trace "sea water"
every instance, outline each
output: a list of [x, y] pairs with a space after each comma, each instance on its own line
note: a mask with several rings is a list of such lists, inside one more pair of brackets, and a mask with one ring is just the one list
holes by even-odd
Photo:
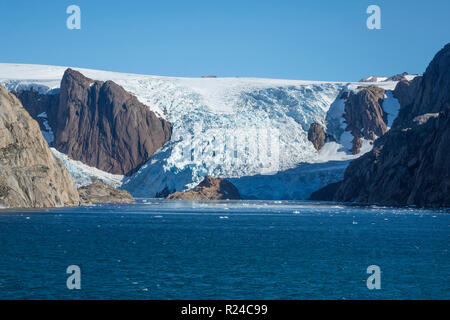
[[[112, 205], [42, 210], [0, 211], [0, 299], [450, 299], [450, 256], [449, 252], [450, 220], [449, 210], [422, 210], [410, 208], [362, 207], [299, 201], [238, 201], [192, 202], [139, 199], [138, 203], [130, 205]], [[80, 289], [68, 290], [66, 269], [72, 265], [80, 266]], [[372, 275], [366, 269], [373, 264], [380, 268], [380, 289], [368, 290], [367, 279]]]

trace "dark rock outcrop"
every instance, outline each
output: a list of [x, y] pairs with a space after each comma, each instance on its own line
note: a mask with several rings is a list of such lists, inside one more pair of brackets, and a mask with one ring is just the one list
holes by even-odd
[[166, 198], [170, 193], [171, 195], [171, 193], [168, 187], [166, 186], [165, 188], [155, 194], [155, 198]]
[[134, 198], [132, 197], [130, 193], [125, 190], [116, 189], [113, 187], [104, 184], [100, 182], [95, 182], [89, 185], [81, 187], [78, 190], [80, 197], [82, 205], [88, 205], [96, 203], [129, 203], [134, 202]]
[[45, 94], [40, 93], [32, 88], [29, 90], [11, 91], [21, 102], [23, 106], [31, 116], [34, 119], [38, 122], [42, 131], [48, 131], [44, 124], [45, 118], [38, 116], [46, 112], [48, 122], [51, 127], [55, 127], [56, 123], [58, 107], [59, 103], [59, 93]]
[[350, 92], [350, 93], [345, 103], [345, 112], [344, 117], [347, 124], [346, 131], [350, 131], [353, 135], [352, 148], [350, 151], [354, 154], [359, 153], [362, 145], [362, 138], [374, 141], [378, 137], [382, 136], [388, 129], [386, 124], [387, 120], [387, 115], [383, 110], [382, 105], [384, 98], [385, 90], [376, 86], [371, 86], [365, 87], [359, 87], [358, 93]]
[[59, 108], [57, 114], [56, 124], [53, 129], [55, 134], [54, 146], [61, 152], [66, 154], [71, 158], [105, 171], [115, 174], [130, 174], [135, 171], [151, 157], [154, 152], [170, 139], [171, 133], [171, 124], [160, 118], [146, 106], [139, 102], [137, 98], [112, 81], [95, 81], [85, 77], [80, 73], [71, 69], [67, 69], [61, 83]]
[[63, 163], [54, 157], [42, 135], [38, 124], [23, 107], [18, 99], [5, 88], [0, 85], [0, 207], [13, 208], [34, 208], [51, 207], [74, 206], [79, 204], [79, 197], [76, 187]]
[[177, 200], [237, 200], [241, 199], [241, 198], [237, 189], [232, 183], [225, 179], [218, 178], [214, 178], [210, 176], [206, 176], [202, 182], [193, 189], [182, 192], [175, 192], [167, 196], [166, 199]]
[[326, 134], [324, 129], [320, 124], [316, 123], [312, 123], [308, 131], [308, 140], [312, 142], [316, 150], [320, 150], [322, 148], [326, 141]]
[[[448, 158], [450, 150], [450, 44], [447, 44], [434, 58], [421, 79], [413, 79], [414, 83], [409, 85], [417, 86], [415, 93], [409, 92], [401, 102], [401, 107], [399, 115], [390, 131], [375, 141], [373, 150], [351, 162], [344, 175], [344, 179], [337, 189], [333, 197], [334, 201], [369, 203], [375, 203], [385, 205], [415, 205], [423, 207], [450, 207], [450, 162]], [[397, 86], [407, 85], [401, 82]]]

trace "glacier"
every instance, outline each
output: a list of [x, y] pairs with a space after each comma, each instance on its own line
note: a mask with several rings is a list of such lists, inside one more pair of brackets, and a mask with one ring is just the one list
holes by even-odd
[[73, 180], [75, 183], [77, 188], [88, 185], [96, 181], [99, 181], [116, 188], [121, 186], [124, 176], [112, 174], [87, 165], [79, 161], [74, 160], [68, 157], [67, 155], [60, 152], [54, 148], [49, 148], [55, 157], [62, 161], [65, 166], [68, 170], [71, 175]]
[[[178, 191], [193, 187], [207, 174], [217, 177], [228, 178], [237, 187], [243, 198], [254, 199], [306, 199], [314, 191], [330, 183], [340, 180], [350, 160], [361, 155], [353, 155], [348, 152], [349, 133], [344, 131], [343, 113], [344, 103], [339, 97], [342, 92], [356, 89], [371, 83], [313, 81], [247, 78], [181, 78], [120, 73], [77, 68], [72, 68], [95, 80], [113, 80], [133, 94], [153, 111], [173, 124], [172, 138], [144, 165], [130, 177], [114, 176], [74, 161], [66, 156], [53, 151], [65, 163], [79, 186], [95, 179], [100, 179], [106, 183], [126, 189], [136, 197], [154, 197], [164, 191]], [[0, 64], [0, 83], [10, 90], [32, 88], [42, 93], [56, 92], [66, 67], [12, 64]], [[318, 153], [307, 138], [308, 129], [313, 122], [323, 125], [338, 138], [336, 142], [328, 142]], [[386, 100], [395, 100], [388, 102], [390, 113], [395, 114], [396, 101], [389, 92]], [[381, 82], [376, 84], [388, 90], [393, 90], [396, 82]], [[371, 149], [371, 142], [364, 141], [361, 154]]]

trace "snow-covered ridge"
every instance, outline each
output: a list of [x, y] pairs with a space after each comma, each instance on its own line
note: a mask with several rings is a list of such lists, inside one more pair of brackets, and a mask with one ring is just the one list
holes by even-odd
[[[330, 164], [330, 168], [326, 170], [326, 163], [331, 160], [345, 161], [357, 157], [348, 153], [349, 138], [345, 132], [337, 132], [338, 142], [329, 143], [318, 153], [307, 139], [307, 132], [313, 121], [327, 126], [327, 114], [334, 111], [336, 130], [343, 130], [342, 117], [343, 103], [338, 97], [342, 91], [356, 90], [360, 86], [374, 85], [367, 82], [337, 82], [244, 78], [184, 78], [152, 76], [73, 68], [88, 77], [97, 80], [113, 80], [133, 94], [153, 111], [173, 123], [173, 134], [171, 140], [157, 152], [147, 164], [125, 182], [124, 187], [136, 196], [150, 197], [166, 188], [180, 190], [195, 185], [207, 174], [217, 177], [233, 178], [233, 182], [250, 195], [277, 179], [276, 188], [286, 188], [304, 190], [314, 190], [341, 178], [346, 165]], [[12, 64], [0, 64], [0, 83], [10, 90], [32, 87], [42, 92], [50, 92], [57, 90], [66, 67]], [[275, 134], [278, 142], [275, 149], [270, 143], [265, 150], [256, 151], [262, 136], [269, 132], [273, 139]], [[277, 193], [279, 198], [306, 196], [306, 192], [285, 192], [281, 189]], [[393, 90], [397, 82], [389, 81], [375, 84], [387, 90]], [[290, 175], [276, 173], [291, 170], [298, 176], [294, 181], [286, 182]], [[276, 172], [262, 177], [263, 169], [272, 167], [276, 160]], [[233, 150], [235, 157], [217, 157], [224, 150]], [[302, 167], [306, 163], [322, 163], [319, 170], [314, 170], [310, 166]], [[361, 150], [368, 151], [372, 146], [368, 144]], [[266, 157], [261, 151], [267, 151], [271, 157]], [[214, 144], [220, 147], [211, 148]]]
[[[366, 86], [371, 84], [364, 82], [355, 82], [351, 83], [345, 82], [315, 81], [276, 79], [231, 77], [225, 78], [191, 78], [158, 76], [124, 73], [69, 67], [80, 72], [87, 77], [97, 80], [105, 81], [110, 80], [114, 81], [136, 96], [141, 102], [148, 105], [152, 110], [164, 115], [162, 111], [170, 107], [170, 103], [181, 99], [180, 103], [188, 102], [190, 98], [216, 112], [231, 112], [232, 107], [236, 103], [243, 92], [251, 92], [263, 89], [281, 87], [292, 87], [331, 84], [338, 86], [350, 85], [353, 90], [360, 86]], [[68, 67], [43, 65], [23, 64], [0, 63], [0, 83], [10, 90], [27, 89], [32, 88], [42, 93], [46, 93], [59, 89], [61, 78]], [[396, 82], [385, 82], [376, 84], [387, 90], [395, 89]]]

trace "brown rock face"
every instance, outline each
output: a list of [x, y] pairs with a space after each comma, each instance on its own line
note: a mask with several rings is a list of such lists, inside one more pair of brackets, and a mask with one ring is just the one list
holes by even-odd
[[0, 86], [0, 207], [21, 208], [31, 208], [52, 207], [73, 206], [79, 204], [79, 196], [74, 183], [62, 162], [54, 157], [42, 135], [38, 124], [27, 112], [16, 97], [8, 92], [4, 87]]
[[67, 154], [70, 158], [81, 161], [89, 165], [114, 174], [130, 174], [135, 171], [151, 157], [154, 152], [170, 139], [171, 133], [171, 123], [159, 118], [134, 96], [112, 81], [101, 82], [92, 80], [73, 70], [67, 69], [63, 77], [61, 84], [59, 105], [54, 128], [55, 137], [54, 146], [61, 152]]
[[344, 178], [333, 197], [334, 201], [373, 203], [388, 205], [414, 205], [426, 207], [450, 207], [450, 162], [448, 158], [450, 151], [450, 44], [447, 44], [434, 58], [422, 77], [412, 100], [401, 100], [401, 102], [410, 101], [407, 105], [401, 104], [399, 115], [390, 131], [375, 141], [373, 150], [351, 162], [345, 173]]
[[232, 183], [225, 179], [217, 178], [206, 176], [201, 183], [191, 190], [186, 191], [182, 192], [175, 192], [169, 195], [168, 195], [166, 199], [177, 200], [236, 200], [242, 199], [241, 198], [237, 189]]
[[95, 203], [129, 203], [134, 202], [134, 199], [128, 191], [116, 189], [110, 186], [104, 184], [100, 182], [95, 182], [89, 185], [81, 187], [78, 190], [80, 197], [82, 205], [87, 205]]
[[344, 117], [347, 124], [346, 131], [351, 131], [354, 138], [352, 142], [353, 144], [351, 151], [354, 154], [359, 153], [362, 143], [361, 137], [370, 140], [374, 140], [378, 137], [382, 136], [388, 129], [386, 124], [387, 120], [387, 116], [383, 110], [382, 105], [383, 99], [384, 101], [385, 90], [376, 86], [360, 87], [358, 93], [351, 92], [346, 101], [345, 106], [345, 113]]
[[312, 142], [316, 150], [320, 150], [322, 148], [326, 141], [326, 134], [324, 129], [320, 124], [316, 123], [312, 123], [309, 130], [308, 131], [308, 140]]

